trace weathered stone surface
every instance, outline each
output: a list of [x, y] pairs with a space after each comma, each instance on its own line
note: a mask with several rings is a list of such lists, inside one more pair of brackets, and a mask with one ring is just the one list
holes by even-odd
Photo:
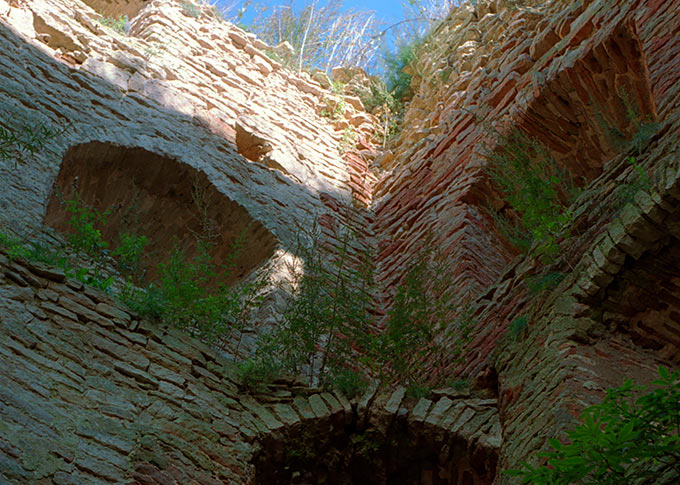
[[[444, 392], [412, 404], [401, 389], [370, 390], [353, 405], [337, 394], [290, 395], [300, 389], [272, 392], [273, 407], [241, 394], [210, 348], [181, 334], [133, 319], [105, 295], [53, 269], [13, 263], [0, 254], [0, 391], [0, 443], [0, 482], [107, 483], [132, 479], [142, 483], [245, 482], [255, 455], [282, 461], [280, 440], [294, 438], [304, 424], [313, 452], [332, 442], [340, 427], [326, 417], [344, 412], [346, 428], [380, 435], [395, 423], [430, 451], [442, 468], [423, 470], [423, 482], [442, 475], [457, 483], [489, 483], [495, 475], [486, 464], [517, 465], [545, 447], [545, 440], [569, 427], [581, 409], [629, 374], [648, 380], [657, 364], [679, 366], [678, 313], [680, 183], [677, 146], [680, 69], [679, 55], [680, 3], [671, 1], [530, 2], [533, 6], [509, 9], [501, 2], [480, 1], [452, 11], [412, 70], [414, 95], [404, 116], [404, 128], [387, 154], [374, 159], [370, 140], [376, 122], [354, 97], [346, 99], [346, 111], [335, 121], [319, 116], [325, 107], [340, 104], [325, 77], [291, 73], [262, 54], [266, 45], [228, 23], [217, 23], [208, 6], [196, 5], [198, 16], [177, 1], [0, 1], [0, 126], [13, 132], [26, 126], [70, 127], [36, 153], [20, 152], [0, 167], [0, 229], [37, 235], [47, 205], [50, 225], [66, 224], [53, 188], [80, 190], [90, 203], [128, 203], [136, 186], [145, 190], [146, 226], [166, 244], [181, 231], [169, 223], [190, 221], [194, 177], [219, 200], [212, 215], [226, 215], [222, 227], [261, 225], [249, 234], [248, 247], [264, 254], [241, 267], [243, 275], [265, 262], [285, 261], [286, 255], [273, 247], [295, 242], [293, 227], [306, 224], [311, 215], [323, 214], [329, 227], [343, 218], [344, 201], [354, 202], [353, 223], [366, 247], [375, 245], [377, 277], [391, 291], [411, 265], [412, 257], [427, 234], [452, 264], [451, 292], [457, 305], [476, 300], [474, 339], [459, 363], [454, 353], [436, 374], [486, 383], [466, 396]], [[572, 207], [575, 220], [569, 239], [559, 243], [566, 275], [558, 290], [527, 296], [525, 278], [540, 270], [533, 260], [511, 261], [517, 255], [486, 210], [507, 210], [502, 194], [489, 184], [479, 147], [504, 148], [486, 126], [515, 128], [536, 138], [556, 162], [588, 186]], [[652, 186], [623, 199], [620, 188], [640, 175], [626, 160], [634, 153], [639, 166], [655, 175]], [[441, 442], [464, 443], [477, 468], [456, 462]], [[99, 24], [99, 17], [130, 16], [127, 36]], [[529, 328], [515, 340], [506, 338], [508, 323], [526, 315]], [[341, 155], [344, 128], [357, 130], [357, 147]], [[646, 140], [638, 128], [647, 120], [660, 127]], [[129, 200], [105, 199], [122, 193]], [[336, 68], [337, 80], [349, 74]], [[115, 231], [126, 226], [120, 216]]]

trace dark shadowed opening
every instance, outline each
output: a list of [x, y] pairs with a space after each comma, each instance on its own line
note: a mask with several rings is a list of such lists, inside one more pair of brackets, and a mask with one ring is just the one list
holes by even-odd
[[354, 425], [332, 424], [321, 427], [321, 423], [309, 422], [289, 430], [282, 436], [270, 436], [262, 442], [262, 450], [254, 461], [255, 469], [255, 483], [262, 485], [302, 484], [355, 485], [388, 484], [393, 485], [477, 485], [493, 483], [496, 473], [498, 450], [484, 444], [479, 440], [469, 443], [449, 430], [428, 428], [409, 422], [404, 415], [395, 419], [386, 434], [378, 433], [371, 429], [360, 431]]
[[156, 276], [158, 264], [166, 261], [175, 247], [184, 249], [186, 255], [191, 258], [198, 253], [197, 238], [209, 242], [210, 254], [217, 265], [227, 264], [229, 255], [234, 254], [234, 244], [240, 240], [243, 248], [225, 283], [232, 284], [269, 259], [277, 246], [276, 238], [243, 207], [218, 191], [205, 174], [188, 165], [150, 152], [141, 148], [128, 148], [100, 142], [91, 142], [73, 147], [66, 152], [48, 204], [45, 223], [61, 232], [70, 232], [70, 216], [65, 203], [78, 196], [85, 205], [109, 212], [101, 235], [111, 248], [117, 247], [121, 233], [129, 233], [146, 236], [149, 240], [142, 263], [150, 280]]
[[656, 355], [662, 359], [676, 364], [680, 363], [680, 241], [672, 236], [669, 243], [659, 250], [647, 253], [636, 261], [629, 257], [624, 271], [619, 275], [607, 290], [607, 295], [602, 304], [603, 316], [605, 323], [630, 336], [635, 343], [641, 347], [654, 350]]

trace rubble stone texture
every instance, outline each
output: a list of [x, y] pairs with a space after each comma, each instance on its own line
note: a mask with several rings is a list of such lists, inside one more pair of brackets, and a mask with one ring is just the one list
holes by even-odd
[[[680, 363], [678, 218], [680, 207], [680, 3], [672, 0], [600, 0], [532, 2], [481, 1], [459, 8], [433, 33], [430, 52], [413, 67], [415, 96], [407, 110], [401, 136], [380, 156], [371, 142], [377, 123], [355, 99], [336, 120], [322, 115], [334, 101], [326, 83], [287, 70], [266, 56], [267, 45], [232, 25], [219, 21], [208, 6], [197, 7], [199, 16], [176, 1], [59, 0], [0, 1], [0, 125], [11, 130], [44, 124], [64, 131], [36, 153], [23, 152], [0, 168], [0, 227], [27, 235], [64, 230], [63, 197], [78, 191], [87, 202], [102, 207], [139, 200], [139, 226], [162, 252], [187, 224], [200, 224], [193, 193], [209, 194], [211, 216], [220, 238], [214, 257], [220, 259], [239, 232], [250, 247], [235, 279], [275, 260], [294, 243], [296, 229], [317, 220], [332, 245], [336, 223], [352, 225], [362, 235], [357, 244], [374, 249], [386, 301], [426, 238], [441, 248], [454, 266], [453, 290], [459, 303], [471, 302], [477, 327], [462, 359], [431, 370], [433, 374], [471, 381], [471, 390], [439, 389], [428, 399], [408, 400], [403, 389], [375, 389], [353, 400], [283, 381], [268, 391], [250, 396], [236, 385], [232, 360], [179, 332], [142, 322], [107, 296], [46, 267], [0, 258], [0, 483], [349, 483], [514, 483], [498, 471], [535, 458], [550, 438], [563, 435], [582, 409], [628, 377], [649, 381], [660, 363], [676, 369]], [[484, 174], [484, 151], [501, 148], [494, 131], [517, 129], [538, 139], [585, 188], [574, 204], [574, 236], [561, 246], [570, 267], [557, 289], [532, 296], [525, 279], [538, 271], [538, 262], [519, 255], [494, 225], [487, 208], [502, 209], [503, 199]], [[618, 188], [636, 176], [627, 159], [632, 156], [654, 175], [653, 187], [622, 204]], [[658, 123], [658, 131], [643, 145], [629, 146], [639, 129], [630, 115]], [[125, 35], [101, 24], [100, 18], [128, 16]], [[529, 322], [525, 332], [512, 336], [508, 324], [522, 315]], [[350, 124], [356, 132], [356, 146], [344, 147], [343, 134]], [[113, 215], [113, 231], [130, 222], [121, 214]]]

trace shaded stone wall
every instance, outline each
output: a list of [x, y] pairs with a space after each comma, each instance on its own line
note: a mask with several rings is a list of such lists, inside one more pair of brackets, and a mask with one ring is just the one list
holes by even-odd
[[[36, 154], [24, 153], [0, 168], [0, 201], [4, 230], [39, 231], [63, 160], [80, 149], [149, 154], [170, 164], [160, 182], [144, 181], [149, 191], [194, 172], [237, 219], [260, 223], [255, 239], [285, 245], [293, 240], [295, 228], [320, 215], [320, 225], [331, 244], [339, 221], [361, 230], [359, 245], [377, 245], [380, 283], [393, 288], [428, 235], [455, 264], [452, 285], [460, 301], [472, 301], [477, 327], [461, 364], [452, 360], [431, 374], [471, 380], [473, 391], [463, 396], [448, 388], [415, 403], [404, 399], [403, 389], [373, 390], [353, 401], [284, 381], [254, 397], [238, 387], [229, 361], [176, 331], [149, 325], [115, 306], [108, 297], [48, 269], [0, 259], [1, 362], [0, 478], [10, 482], [103, 483], [130, 479], [143, 483], [258, 483], [309, 479], [309, 470], [334, 470], [336, 477], [350, 477], [350, 468], [367, 470], [366, 450], [376, 450], [370, 479], [380, 482], [399, 475], [431, 483], [513, 483], [496, 471], [535, 457], [550, 437], [562, 437], [581, 410], [627, 376], [648, 382], [659, 363], [678, 368], [678, 240], [680, 99], [680, 4], [672, 1], [554, 1], [536, 8], [505, 9], [501, 0], [458, 9], [436, 35], [444, 49], [424, 58], [414, 81], [417, 93], [405, 117], [405, 129], [392, 151], [380, 158], [384, 172], [376, 182], [370, 172], [372, 119], [354, 105], [341, 121], [320, 117], [328, 94], [315, 80], [286, 71], [262, 53], [266, 46], [252, 37], [209, 16], [188, 18], [177, 3], [159, 0], [137, 5], [129, 36], [121, 36], [99, 25], [97, 13], [77, 1], [32, 2], [16, 8], [0, 0], [0, 111], [4, 128], [19, 129], [23, 123], [73, 124]], [[487, 127], [520, 129], [538, 138], [563, 165], [582, 178], [585, 190], [574, 204], [574, 236], [562, 244], [564, 278], [556, 290], [530, 295], [526, 278], [541, 271], [538, 262], [518, 257], [485, 211], [504, 209], [501, 197], [484, 176], [480, 147], [497, 143]], [[636, 130], [627, 110], [660, 125], [644, 146], [618, 148], [606, 134], [611, 129], [630, 139]], [[631, 156], [655, 177], [651, 194], [640, 192], [623, 205], [619, 188], [637, 176], [626, 159]], [[344, 125], [355, 122], [361, 141], [350, 154], [338, 149]], [[64, 164], [66, 187], [93, 167], [84, 162], [72, 174]], [[528, 327], [513, 337], [508, 324], [522, 315]], [[64, 220], [52, 206], [47, 218], [57, 227]], [[306, 451], [310, 443], [323, 456], [312, 464]], [[105, 186], [91, 191], [92, 200], [108, 196]]]
[[[108, 295], [69, 279], [54, 269], [12, 261], [0, 252], [0, 457], [0, 479], [5, 483], [169, 483], [280, 483], [271, 478], [290, 477], [294, 471], [308, 472], [326, 460], [339, 474], [352, 475], [352, 464], [381, 453], [385, 458], [365, 463], [363, 470], [381, 483], [381, 473], [409, 470], [410, 477], [457, 473], [468, 477], [464, 483], [492, 483], [500, 433], [494, 398], [444, 390], [433, 399], [407, 400], [403, 388], [378, 393], [375, 387], [351, 402], [339, 393], [327, 393], [283, 380], [253, 397], [238, 386], [233, 363], [180, 331], [148, 324], [116, 306]], [[343, 451], [347, 462], [332, 461]], [[344, 450], [337, 443], [355, 443]], [[328, 456], [315, 453], [326, 448]]]

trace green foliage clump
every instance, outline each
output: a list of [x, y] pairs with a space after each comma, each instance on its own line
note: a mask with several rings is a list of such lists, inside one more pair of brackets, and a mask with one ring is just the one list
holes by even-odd
[[568, 173], [560, 167], [549, 152], [536, 140], [514, 129], [509, 135], [498, 135], [498, 144], [496, 149], [487, 149], [485, 155], [489, 162], [487, 171], [491, 179], [501, 190], [510, 208], [516, 217], [517, 223], [513, 224], [508, 218], [494, 214], [495, 220], [502, 220], [501, 228], [515, 245], [526, 250], [533, 248], [534, 253], [546, 262], [553, 262], [559, 251], [558, 240], [570, 237], [570, 226], [573, 221], [573, 215], [567, 207], [579, 191]]
[[639, 386], [628, 380], [620, 387], [609, 390], [602, 403], [588, 407], [581, 416], [582, 423], [568, 433], [569, 443], [565, 444], [555, 438], [550, 440], [551, 451], [542, 452], [538, 455], [548, 459], [545, 465], [537, 467], [524, 463], [521, 469], [505, 470], [505, 474], [522, 478], [522, 484], [540, 484], [563, 485], [581, 483], [594, 483], [606, 485], [616, 485], [626, 483], [652, 483], [660, 485], [676, 483], [680, 477], [680, 372], [670, 372], [663, 366], [658, 369], [659, 378], [652, 383], [652, 387]]
[[627, 181], [619, 186], [616, 190], [616, 205], [622, 207], [627, 203], [633, 202], [636, 194], [640, 191], [651, 192], [653, 185], [653, 180], [648, 171], [639, 164], [635, 157], [630, 157], [625, 161], [633, 167], [633, 172]]
[[528, 320], [526, 316], [520, 316], [512, 321], [509, 326], [510, 333], [515, 341], [527, 330], [528, 326]]
[[[237, 353], [240, 347], [243, 334], [251, 313], [262, 300], [258, 293], [266, 285], [266, 277], [232, 287], [222, 283], [228, 276], [231, 269], [229, 263], [218, 267], [213, 261], [207, 244], [199, 242], [197, 255], [191, 258], [187, 257], [184, 250], [176, 245], [167, 262], [159, 265], [160, 278], [157, 284], [152, 283], [141, 289], [129, 284], [123, 294], [124, 302], [141, 314], [165, 324], [182, 329], [206, 341], [224, 343], [238, 331]], [[132, 260], [137, 261], [141, 240], [137, 238], [131, 238]], [[242, 240], [236, 240], [231, 257], [236, 258], [241, 251]]]
[[341, 246], [335, 251], [323, 246], [316, 236], [310, 245], [299, 241], [297, 252], [304, 261], [304, 269], [296, 271], [293, 283], [293, 297], [284, 315], [284, 321], [280, 328], [263, 338], [260, 344], [263, 350], [260, 355], [276, 355], [280, 365], [285, 371], [295, 374], [306, 372], [310, 384], [319, 383], [330, 386], [336, 379], [347, 380], [348, 362], [352, 361], [353, 349], [352, 345], [364, 338], [365, 329], [369, 326], [372, 318], [370, 314], [373, 267], [369, 255], [356, 254], [351, 247], [356, 236], [348, 229], [341, 237]]
[[[338, 388], [348, 395], [357, 395], [367, 387], [369, 376], [385, 383], [399, 383], [408, 387], [410, 395], [427, 395], [430, 390], [423, 380], [429, 377], [427, 370], [434, 356], [460, 359], [474, 324], [471, 312], [467, 308], [452, 322], [453, 309], [447, 302], [446, 290], [450, 287], [450, 268], [444, 257], [432, 248], [420, 252], [396, 291], [392, 307], [382, 322], [384, 331], [374, 331], [382, 324], [374, 309], [374, 296], [378, 291], [373, 276], [373, 257], [368, 253], [354, 248], [355, 236], [348, 230], [339, 237], [341, 246], [332, 250], [313, 238], [312, 245], [304, 245], [296, 252], [304, 257], [304, 269], [293, 283], [295, 292], [279, 328], [261, 338], [249, 369], [256, 376], [255, 367], [261, 365], [265, 370], [276, 369], [293, 374], [305, 373], [309, 383]], [[450, 345], [444, 347], [445, 339]]]
[[422, 44], [423, 40], [417, 38], [409, 42], [400, 45], [394, 53], [387, 52], [383, 55], [385, 66], [385, 81], [388, 91], [392, 94], [393, 98], [402, 102], [411, 98], [413, 94], [411, 89], [412, 75], [408, 71], [408, 67], [416, 58], [418, 50]]
[[74, 199], [65, 202], [67, 211], [72, 215], [69, 221], [72, 231], [68, 236], [68, 240], [72, 248], [78, 252], [84, 252], [87, 256], [94, 257], [98, 256], [106, 249], [108, 245], [102, 238], [101, 230], [106, 224], [106, 217], [110, 214], [106, 211], [102, 213], [95, 208], [86, 206], [81, 201], [77, 192]]
[[128, 18], [126, 15], [122, 15], [117, 18], [111, 17], [103, 17], [98, 20], [104, 26], [109, 28], [113, 30], [117, 33], [124, 36], [127, 35], [127, 30]]
[[191, 2], [186, 1], [182, 1], [180, 4], [182, 8], [183, 13], [187, 16], [193, 18], [200, 18], [202, 14], [201, 9], [195, 4]]
[[144, 236], [141, 236], [129, 233], [121, 233], [119, 245], [112, 253], [118, 263], [118, 267], [121, 274], [125, 276], [127, 280], [136, 283], [142, 283], [144, 276], [141, 264], [141, 259], [145, 248], [148, 243], [148, 239]]
[[334, 99], [328, 98], [324, 98], [324, 102], [329, 108], [322, 110], [321, 115], [335, 121], [343, 117], [347, 108], [346, 102], [344, 98], [344, 83], [333, 82], [331, 87], [334, 95]]
[[[25, 153], [34, 154], [43, 149], [49, 141], [58, 137], [65, 133], [68, 129], [69, 125], [63, 127], [58, 129], [49, 126], [43, 123], [31, 124], [26, 123], [21, 126], [19, 130], [15, 131], [0, 126], [0, 161], [4, 161], [13, 157], [17, 157]], [[15, 167], [19, 164], [17, 160]]]
[[76, 193], [75, 198], [66, 202], [67, 210], [73, 215], [69, 221], [71, 232], [68, 237], [69, 246], [54, 249], [35, 241], [28, 243], [20, 238], [13, 237], [6, 234], [0, 233], [0, 245], [5, 247], [11, 259], [24, 259], [30, 261], [60, 267], [68, 277], [74, 278], [84, 283], [107, 291], [114, 282], [114, 275], [109, 271], [108, 266], [111, 261], [105, 241], [102, 240], [100, 228], [105, 224], [105, 216], [94, 208], [85, 206]]
[[531, 295], [537, 295], [545, 291], [549, 291], [555, 289], [566, 276], [563, 272], [549, 271], [536, 275], [527, 277], [525, 280], [528, 290]]

